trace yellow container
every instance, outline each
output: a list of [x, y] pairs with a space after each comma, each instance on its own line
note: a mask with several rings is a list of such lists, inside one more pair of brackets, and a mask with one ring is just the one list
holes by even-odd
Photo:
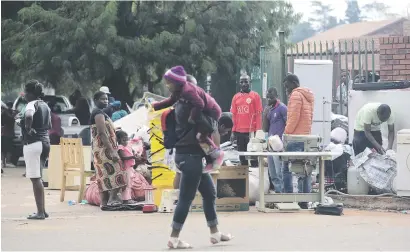
[[161, 115], [164, 110], [159, 110], [161, 111], [151, 112], [150, 113], [149, 117], [153, 119], [150, 122], [150, 127], [151, 129], [150, 133], [151, 141], [150, 139], [151, 147], [151, 153], [155, 153], [151, 156], [151, 162], [156, 164], [157, 165], [165, 166], [166, 165], [161, 162], [157, 162], [163, 160], [165, 156], [165, 150], [163, 145], [159, 140], [163, 141], [163, 134], [161, 126]]
[[157, 189], [154, 190], [154, 204], [159, 207], [160, 206], [162, 194], [163, 190], [168, 189], [173, 189], [173, 186], [170, 186], [160, 185], [158, 186], [153, 186]]
[[[161, 127], [161, 115], [164, 110], [159, 110], [161, 111], [151, 112], [149, 117], [153, 119], [150, 121], [150, 125], [151, 131], [150, 130], [151, 142], [151, 153], [155, 153], [151, 157], [151, 161], [153, 164], [153, 166], [159, 166], [162, 168], [154, 168], [152, 171], [152, 178], [157, 178], [152, 181], [153, 186], [157, 188], [162, 187], [166, 187], [162, 189], [173, 189], [173, 182], [175, 175], [175, 171], [169, 170], [169, 167], [165, 164], [164, 160], [165, 156], [165, 150], [163, 144], [159, 141], [162, 141], [163, 137], [163, 133]], [[158, 194], [161, 189], [157, 189], [155, 193]], [[156, 200], [160, 201], [160, 197]], [[155, 177], [159, 176], [158, 178]]]
[[161, 168], [154, 168], [156, 169], [152, 169], [152, 178], [155, 179], [151, 182], [155, 186], [163, 185], [161, 186], [173, 186], [173, 182], [176, 172], [174, 171]]

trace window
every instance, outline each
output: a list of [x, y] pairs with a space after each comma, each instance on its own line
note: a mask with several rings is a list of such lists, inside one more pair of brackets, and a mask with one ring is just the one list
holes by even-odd
[[[53, 99], [55, 99], [56, 103], [56, 106], [60, 108], [62, 112], [69, 109], [68, 106], [63, 97], [59, 96], [46, 96], [42, 99], [47, 103], [49, 102]], [[21, 97], [19, 97], [17, 102], [16, 105], [16, 109], [21, 112], [26, 105], [28, 103]]]

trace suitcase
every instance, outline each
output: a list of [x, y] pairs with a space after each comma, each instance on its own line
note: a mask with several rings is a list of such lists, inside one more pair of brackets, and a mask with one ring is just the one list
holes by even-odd
[[352, 88], [353, 90], [368, 91], [386, 90], [395, 89], [401, 89], [410, 88], [410, 82], [406, 80], [407, 81], [400, 81], [382, 82], [378, 82], [358, 83], [353, 83]]
[[339, 216], [343, 215], [343, 204], [333, 204], [325, 205], [319, 204], [315, 209], [315, 214], [326, 215], [332, 215]]

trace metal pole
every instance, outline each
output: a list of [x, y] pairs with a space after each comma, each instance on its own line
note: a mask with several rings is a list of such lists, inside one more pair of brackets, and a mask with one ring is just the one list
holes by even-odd
[[[280, 49], [281, 67], [281, 72], [280, 79], [283, 83], [283, 81], [286, 75], [286, 70], [285, 45], [285, 35], [284, 31], [279, 31], [279, 37]], [[282, 88], [282, 95], [284, 103], [287, 104], [287, 100], [285, 88]]]
[[259, 207], [258, 211], [265, 212], [265, 201], [264, 184], [264, 163], [263, 165], [264, 161], [263, 156], [258, 156], [259, 168]]
[[266, 64], [265, 55], [265, 46], [260, 46], [260, 79], [262, 82], [263, 76], [263, 74], [265, 70], [265, 62]]
[[319, 173], [319, 185], [320, 203], [323, 204], [324, 204], [325, 196], [325, 175], [324, 177], [325, 168], [324, 170], [325, 165], [325, 161], [323, 156], [320, 156], [319, 162], [320, 160]]

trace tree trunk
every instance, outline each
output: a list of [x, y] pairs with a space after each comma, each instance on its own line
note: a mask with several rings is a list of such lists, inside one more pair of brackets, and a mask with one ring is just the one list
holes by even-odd
[[235, 75], [233, 76], [228, 75], [221, 70], [217, 70], [217, 73], [213, 74], [212, 77], [212, 84], [211, 88], [212, 92], [212, 95], [218, 103], [223, 111], [225, 112], [230, 110], [231, 104], [231, 103], [233, 96], [236, 92], [237, 86], [237, 82], [235, 79]]
[[131, 108], [134, 102], [129, 89], [129, 84], [126, 79], [126, 77], [122, 74], [120, 70], [115, 70], [112, 75], [104, 80], [103, 85], [108, 87], [113, 97], [117, 100], [121, 101], [123, 109], [124, 108], [126, 108], [126, 102]]

